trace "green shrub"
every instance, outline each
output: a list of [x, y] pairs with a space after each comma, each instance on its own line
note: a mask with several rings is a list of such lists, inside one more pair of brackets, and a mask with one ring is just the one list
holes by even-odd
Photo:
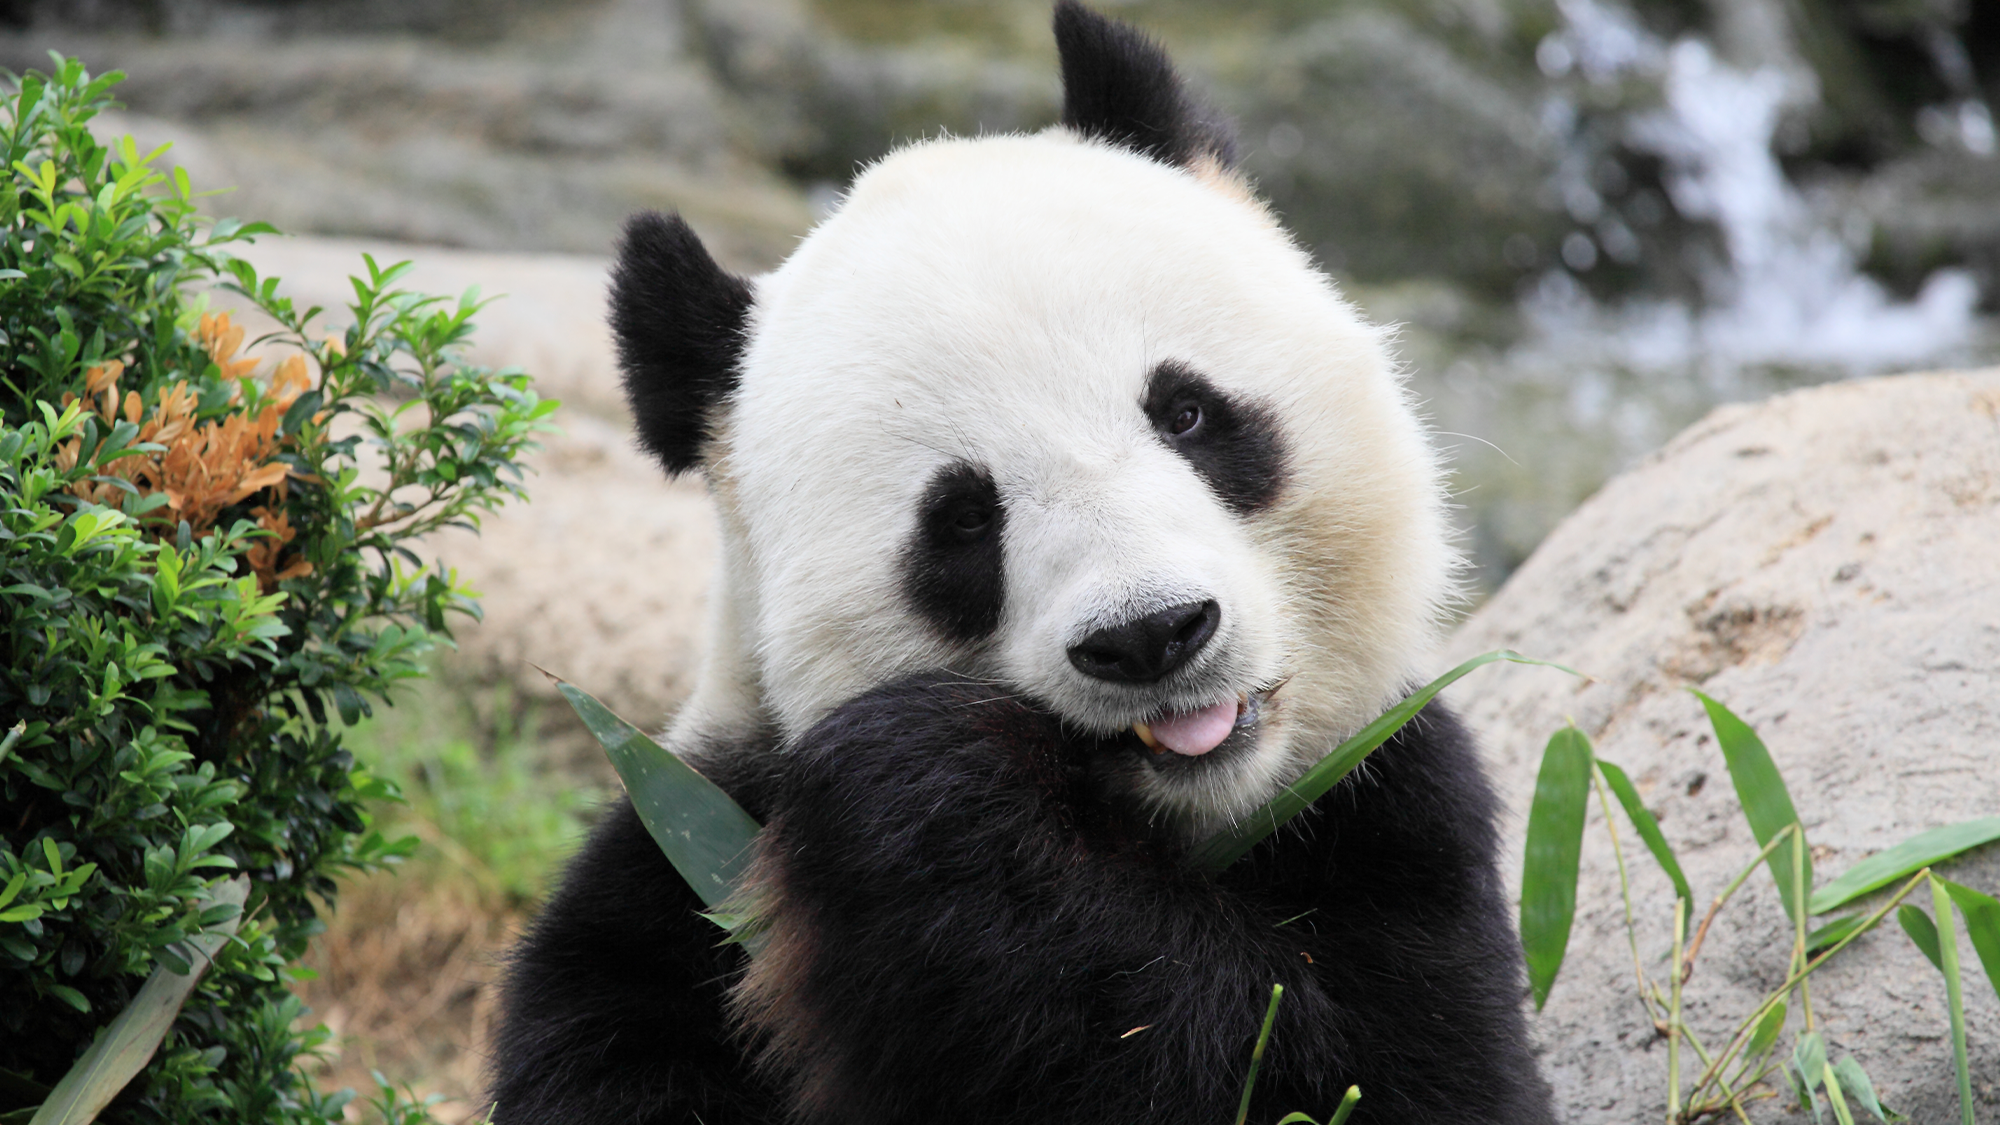
[[[472, 294], [454, 304], [397, 290], [405, 264], [355, 278], [350, 326], [331, 336], [225, 247], [270, 228], [198, 219], [186, 175], [160, 171], [126, 139], [106, 147], [88, 129], [118, 74], [90, 77], [77, 62], [58, 59], [52, 75], [25, 75], [0, 107], [11, 187], [0, 193], [0, 728], [0, 1121], [24, 1120], [151, 974], [200, 968], [193, 937], [234, 928], [148, 1066], [110, 1111], [121, 1122], [336, 1120], [348, 1096], [315, 1093], [295, 1067], [318, 1039], [293, 1027], [302, 1010], [284, 986], [343, 870], [379, 867], [410, 848], [372, 831], [362, 801], [394, 790], [354, 763], [335, 722], [353, 725], [394, 682], [417, 675], [453, 613], [477, 614], [470, 591], [412, 554], [409, 541], [443, 525], [465, 526], [519, 491], [519, 458], [556, 404], [537, 400], [525, 375], [458, 363], [477, 306]], [[242, 331], [196, 292], [221, 281], [279, 325], [246, 355]], [[224, 881], [247, 875], [250, 898], [242, 910], [217, 899]]]

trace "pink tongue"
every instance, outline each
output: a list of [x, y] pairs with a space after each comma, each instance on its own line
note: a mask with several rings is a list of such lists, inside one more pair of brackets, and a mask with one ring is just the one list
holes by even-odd
[[1167, 749], [1184, 756], [1198, 756], [1211, 751], [1225, 739], [1233, 729], [1238, 712], [1238, 701], [1230, 699], [1196, 711], [1165, 716], [1150, 724], [1151, 733]]

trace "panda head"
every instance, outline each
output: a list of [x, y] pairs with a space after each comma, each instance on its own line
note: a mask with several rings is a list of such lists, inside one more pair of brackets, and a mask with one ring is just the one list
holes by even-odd
[[771, 728], [793, 737], [849, 697], [912, 672], [951, 669], [1042, 705], [1096, 740], [1100, 768], [1143, 815], [1196, 835], [1256, 806], [1398, 696], [1431, 641], [1455, 574], [1437, 463], [1378, 330], [1362, 321], [1231, 170], [1228, 134], [1185, 91], [1163, 52], [1140, 34], [1063, 0], [1055, 19], [1066, 93], [1061, 125], [1036, 135], [935, 139], [901, 148], [861, 174], [840, 205], [776, 271], [751, 283], [722, 272], [680, 218], [643, 214], [629, 225], [613, 281], [613, 321], [642, 443], [672, 472], [702, 470], [720, 511], [723, 553], [700, 684], [671, 735], [683, 747]]

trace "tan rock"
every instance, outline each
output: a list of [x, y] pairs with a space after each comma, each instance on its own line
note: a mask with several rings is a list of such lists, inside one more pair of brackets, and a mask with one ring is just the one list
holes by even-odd
[[[1549, 670], [1514, 666], [1478, 673], [1451, 694], [1486, 746], [1509, 811], [1515, 880], [1522, 826], [1546, 738], [1572, 715], [1604, 757], [1628, 770], [1679, 856], [1702, 909], [1757, 852], [1699, 703], [1683, 689], [1699, 685], [1759, 731], [1793, 792], [1822, 883], [1863, 858], [1934, 825], [2000, 813], [2000, 370], [1896, 377], [1823, 386], [1757, 404], [1722, 407], [1607, 486], [1568, 518], [1450, 644], [1455, 658], [1505, 646], [1595, 675], [1586, 685]], [[1593, 804], [1569, 959], [1537, 1026], [1564, 1121], [1580, 1124], [1663, 1119], [1667, 1055], [1637, 1001], [1615, 866], [1598, 807]], [[1921, 1121], [1957, 1120], [1942, 980], [1893, 924], [1861, 939], [1813, 980], [1813, 1011], [1834, 1052], [1860, 1059], [1888, 1103]], [[1783, 973], [1790, 932], [1767, 876], [1759, 872], [1718, 919], [1689, 986], [1691, 1021], [1706, 1042], [1717, 1045]], [[1965, 944], [1970, 1034], [1981, 1121], [2000, 1108], [2000, 1005]], [[1670, 941], [1672, 891], [1618, 814], [1641, 914], [1638, 949], [1647, 972], [1659, 980]], [[2000, 847], [1990, 846], [1949, 866], [1949, 877], [1989, 891], [2000, 890]], [[1783, 1120], [1789, 1093], [1751, 1109], [1752, 1120]]]

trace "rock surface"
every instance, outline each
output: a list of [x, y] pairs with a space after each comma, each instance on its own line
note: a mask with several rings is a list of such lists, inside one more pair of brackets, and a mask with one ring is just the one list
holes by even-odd
[[[1481, 672], [1451, 693], [1485, 744], [1512, 820], [1505, 834], [1517, 850], [1545, 739], [1572, 716], [1604, 758], [1623, 766], [1661, 822], [1703, 908], [1757, 852], [1692, 685], [1725, 703], [1760, 733], [1785, 777], [1803, 820], [1820, 882], [1928, 827], [2000, 812], [2000, 370], [1845, 382], [1717, 410], [1583, 504], [1451, 642], [1453, 659], [1505, 646], [1594, 675], [1586, 685], [1547, 669], [1512, 666]], [[1593, 802], [1568, 960], [1537, 1026], [1562, 1120], [1578, 1125], [1663, 1119], [1667, 1052], [1638, 1005], [1612, 850]], [[1888, 1103], [1919, 1121], [1958, 1120], [1942, 979], [1893, 924], [1864, 936], [1813, 979], [1813, 1010], [1835, 1053], [1857, 1056]], [[1687, 990], [1693, 1026], [1715, 1044], [1782, 978], [1790, 932], [1767, 876], [1757, 873], [1716, 921]], [[2000, 1121], [2000, 1004], [1962, 941], [1979, 1121]], [[1639, 912], [1638, 951], [1648, 974], [1660, 979], [1670, 939], [1672, 891], [1618, 813]], [[1947, 877], [1992, 892], [2000, 889], [2000, 845], [1949, 863]], [[1786, 1093], [1751, 1110], [1754, 1120], [1805, 1120]]]

